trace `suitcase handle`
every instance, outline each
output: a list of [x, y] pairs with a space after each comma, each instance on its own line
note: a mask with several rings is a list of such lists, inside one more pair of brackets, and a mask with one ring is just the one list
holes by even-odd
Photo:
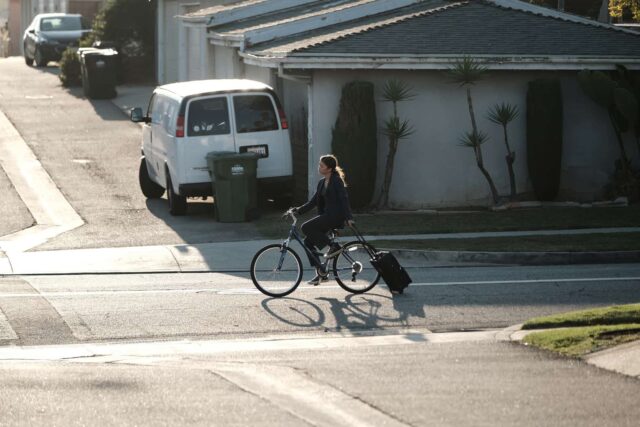
[[354, 224], [350, 225], [350, 227], [354, 232], [355, 236], [359, 242], [363, 243], [364, 247], [368, 251], [371, 258], [374, 258], [378, 252], [378, 250], [366, 241], [363, 236]]

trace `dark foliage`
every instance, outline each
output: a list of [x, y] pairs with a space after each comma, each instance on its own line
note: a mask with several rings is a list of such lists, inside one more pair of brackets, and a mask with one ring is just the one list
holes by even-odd
[[351, 204], [353, 208], [360, 208], [370, 205], [375, 187], [377, 164], [377, 127], [373, 84], [369, 82], [357, 81], [346, 84], [343, 89], [338, 116], [333, 130], [332, 151], [337, 157], [341, 166], [345, 169], [347, 176], [348, 190]]
[[60, 72], [59, 74], [59, 78], [63, 86], [67, 87], [78, 86], [81, 84], [81, 67], [79, 59], [75, 49], [66, 49], [63, 53], [62, 57], [59, 63]]
[[563, 111], [561, 85], [558, 79], [539, 79], [529, 83], [527, 94], [527, 157], [528, 169], [534, 192], [538, 200], [545, 201], [553, 201], [559, 192], [561, 170], [563, 131]]

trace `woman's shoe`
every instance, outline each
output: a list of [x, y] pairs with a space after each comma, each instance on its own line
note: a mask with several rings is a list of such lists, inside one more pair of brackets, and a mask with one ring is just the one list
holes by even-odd
[[313, 285], [313, 286], [317, 286], [320, 282], [324, 282], [328, 281], [328, 273], [324, 273], [321, 269], [316, 269], [316, 273], [317, 273], [315, 277], [306, 283]]

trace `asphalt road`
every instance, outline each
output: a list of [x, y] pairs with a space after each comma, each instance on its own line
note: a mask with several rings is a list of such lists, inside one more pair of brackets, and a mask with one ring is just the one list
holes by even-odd
[[302, 286], [287, 298], [273, 299], [260, 294], [253, 286], [247, 273], [228, 274], [204, 273], [184, 274], [32, 276], [0, 278], [0, 310], [5, 313], [4, 331], [11, 327], [19, 339], [5, 344], [33, 345], [138, 339], [161, 340], [189, 337], [194, 338], [254, 337], [269, 334], [289, 334], [401, 329], [416, 327], [438, 332], [501, 328], [520, 323], [531, 317], [595, 306], [637, 302], [640, 298], [640, 264], [524, 267], [498, 267], [410, 269], [415, 282], [406, 294], [392, 298], [386, 288], [381, 286], [364, 295], [349, 295], [334, 282], [323, 283], [320, 287]]
[[[290, 298], [272, 299], [255, 292], [246, 273], [67, 276], [29, 276], [0, 279], [0, 335], [5, 346], [0, 346], [0, 425], [81, 425], [91, 424], [146, 425], [518, 425], [574, 425], [615, 426], [636, 425], [640, 410], [636, 403], [640, 381], [608, 372], [577, 361], [495, 339], [495, 330], [540, 315], [611, 304], [637, 302], [640, 297], [640, 265], [615, 265], [412, 269], [415, 282], [404, 295], [393, 298], [382, 286], [365, 295], [349, 295], [332, 283], [298, 289]], [[85, 354], [85, 345], [95, 346]]]
[[[57, 76], [58, 69], [54, 64], [42, 69], [27, 67], [21, 57], [0, 58], [0, 109], [10, 120], [72, 206], [86, 222], [84, 226], [60, 236], [36, 248], [40, 250], [157, 245], [163, 244], [202, 243], [233, 240], [257, 235], [253, 223], [231, 224], [217, 223], [213, 217], [213, 205], [211, 201], [190, 200], [188, 217], [173, 217], [169, 215], [166, 199], [147, 201], [140, 192], [138, 178], [141, 138], [141, 128], [133, 123], [109, 100], [88, 100], [82, 94], [81, 88], [64, 89]], [[0, 217], [16, 214], [22, 219], [15, 226], [2, 226], [9, 231], [31, 221], [25, 211], [15, 212], [15, 205], [2, 202], [0, 206]]]

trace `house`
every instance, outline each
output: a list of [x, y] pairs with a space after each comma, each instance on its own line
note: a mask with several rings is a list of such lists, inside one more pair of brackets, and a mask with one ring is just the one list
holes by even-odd
[[[620, 63], [633, 70], [640, 70], [640, 37], [637, 33], [516, 0], [432, 0], [274, 1], [252, 0], [206, 7], [181, 15], [178, 20], [186, 45], [174, 52], [178, 59], [178, 79], [240, 77], [257, 79], [275, 87], [282, 97], [291, 124], [295, 171], [300, 180], [311, 176], [306, 189], [312, 188], [318, 156], [331, 151], [331, 132], [336, 119], [343, 85], [354, 80], [371, 81], [378, 89], [391, 77], [410, 84], [417, 97], [399, 105], [399, 114], [413, 125], [416, 133], [400, 143], [389, 201], [394, 207], [408, 209], [488, 204], [490, 192], [475, 163], [473, 152], [457, 144], [462, 133], [470, 129], [465, 91], [450, 83], [445, 72], [458, 60], [468, 55], [482, 62], [491, 73], [471, 89], [479, 126], [491, 139], [483, 147], [485, 163], [501, 194], [509, 193], [502, 129], [486, 119], [486, 111], [496, 103], [507, 102], [517, 106], [523, 114], [508, 128], [516, 158], [515, 169], [518, 189], [522, 192], [530, 191], [526, 159], [526, 96], [528, 82], [545, 76], [561, 79], [564, 116], [561, 198], [590, 201], [601, 196], [619, 153], [606, 113], [583, 94], [575, 78], [581, 69], [610, 70]], [[383, 133], [378, 134], [378, 185], [380, 189], [387, 148]], [[391, 106], [381, 101], [376, 104], [379, 124], [389, 115]], [[629, 136], [629, 153], [638, 151]]]
[[8, 0], [9, 4], [8, 13], [8, 24], [10, 41], [9, 50], [9, 55], [22, 55], [22, 43], [23, 33], [37, 14], [58, 12], [65, 13], [77, 13], [82, 15], [90, 22], [93, 20], [99, 9], [106, 0]]

